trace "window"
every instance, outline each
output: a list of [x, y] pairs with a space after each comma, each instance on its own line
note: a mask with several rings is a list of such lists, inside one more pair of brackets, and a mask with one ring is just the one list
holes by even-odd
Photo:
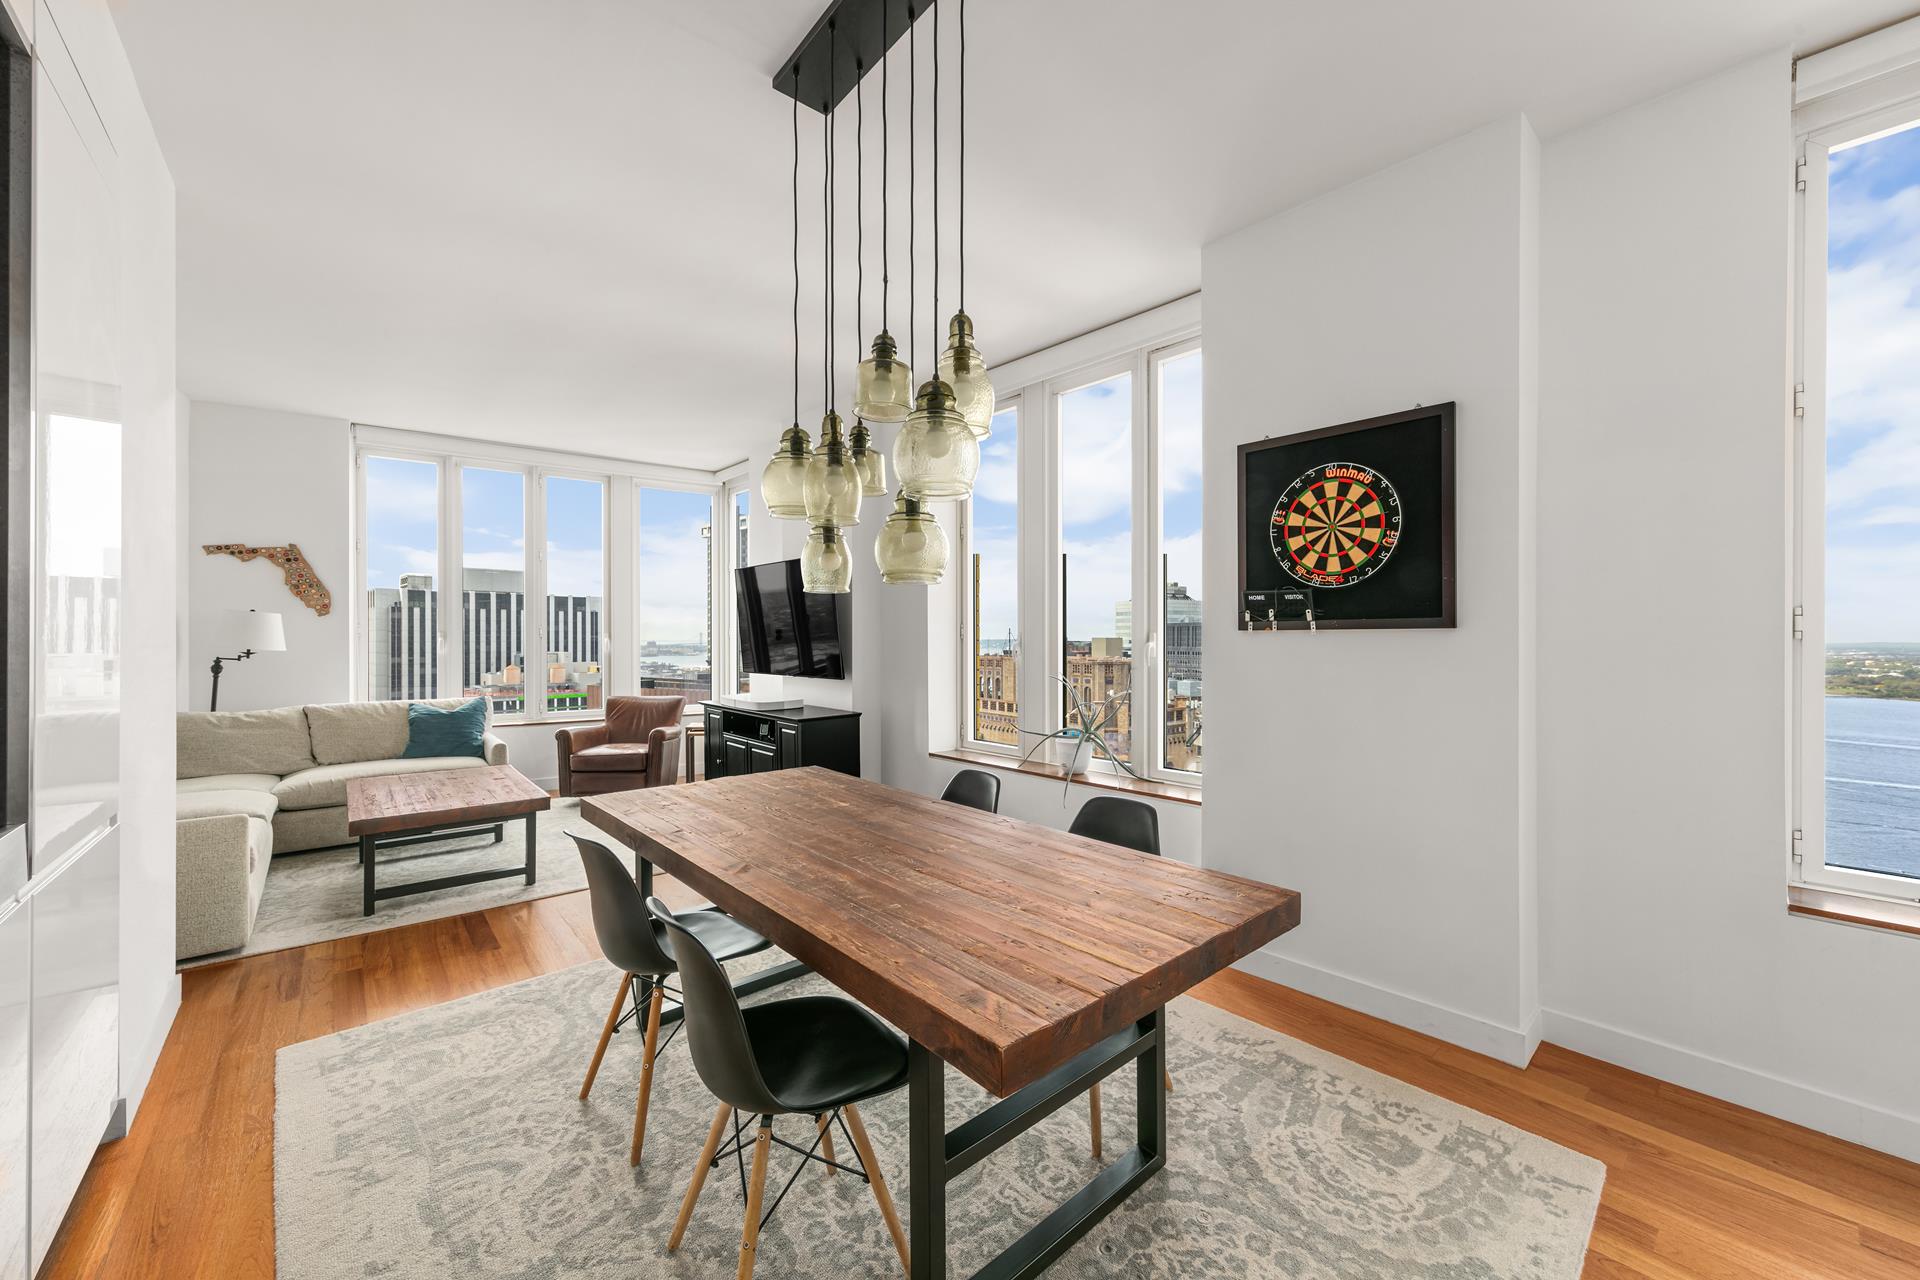
[[[1040, 352], [999, 373], [1001, 399], [973, 495], [962, 513], [955, 606], [960, 636], [955, 737], [961, 746], [1026, 754], [1048, 733], [1081, 728], [1079, 706], [1102, 718], [1101, 740], [1121, 766], [1094, 754], [1088, 767], [1190, 786], [1199, 783], [1203, 751], [1201, 674], [1202, 630], [1201, 350], [1197, 296], [1079, 340], [1056, 352]], [[1052, 762], [1064, 763], [1078, 750], [1069, 738], [1046, 747]]]
[[[497, 722], [597, 718], [611, 693], [666, 689], [703, 699], [712, 687], [710, 627], [712, 568], [707, 548], [720, 485], [704, 473], [603, 460], [586, 472], [579, 457], [462, 440], [460, 453], [432, 451], [444, 438], [356, 425], [361, 593], [357, 605], [365, 672], [360, 692], [371, 700], [485, 696]], [[639, 609], [635, 636], [616, 647], [613, 624], [630, 602]], [[442, 601], [441, 583], [458, 583], [458, 592]], [[653, 642], [641, 663], [641, 640]]]
[[1197, 344], [1155, 356], [1159, 529], [1158, 590], [1161, 613], [1161, 766], [1173, 772], [1200, 773], [1202, 752], [1202, 624], [1200, 599], [1202, 523], [1201, 354]]
[[643, 692], [683, 694], [690, 704], [713, 696], [711, 631], [713, 567], [713, 503], [710, 494], [641, 487], [638, 499], [638, 593], [637, 628], [640, 647], [640, 687]]
[[598, 712], [604, 705], [605, 542], [606, 486], [601, 480], [552, 475], [545, 478], [546, 560], [546, 697], [548, 710], [557, 713]]
[[365, 629], [368, 697], [375, 700], [433, 698], [438, 694], [437, 596], [434, 583], [439, 569], [439, 467], [432, 461], [367, 455], [362, 459], [363, 577], [366, 588]]
[[972, 650], [971, 695], [968, 734], [974, 744], [1010, 749], [1019, 747], [1019, 544], [1018, 513], [1020, 411], [1018, 400], [1001, 406], [993, 416], [990, 435], [983, 444], [981, 465], [967, 512], [968, 631]]
[[1133, 478], [1132, 373], [1124, 372], [1057, 393], [1063, 646], [1061, 661], [1070, 698], [1063, 689], [1062, 725], [1082, 729], [1079, 707], [1098, 720], [1107, 750], [1121, 761], [1132, 761], [1133, 551], [1132, 488]]
[[494, 716], [519, 717], [526, 711], [527, 663], [525, 616], [526, 582], [526, 487], [523, 473], [468, 466], [461, 468], [460, 609], [462, 619], [460, 676], [462, 697], [487, 696]]
[[1799, 879], [1835, 888], [1910, 899], [1920, 896], [1920, 590], [1920, 312], [1920, 100], [1878, 105], [1806, 134], [1803, 154], [1801, 339], [1796, 403], [1801, 408], [1796, 639], [1798, 762], [1794, 858]]

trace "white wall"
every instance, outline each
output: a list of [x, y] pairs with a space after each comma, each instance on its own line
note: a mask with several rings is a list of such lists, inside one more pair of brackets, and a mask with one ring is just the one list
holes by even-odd
[[[175, 346], [175, 208], [173, 183], [103, 0], [50, 0], [63, 50], [42, 51], [50, 58], [70, 58], [113, 143], [109, 185], [118, 197], [120, 309], [117, 350], [122, 438], [122, 581], [119, 950], [120, 988], [120, 1088], [134, 1117], [178, 1005], [179, 981], [174, 970], [174, 734], [178, 560]], [[57, 219], [61, 210], [41, 207], [39, 216]], [[63, 110], [57, 99], [37, 103], [43, 109]], [[59, 300], [40, 299], [50, 315]]]
[[[1790, 59], [1785, 51], [1563, 136], [1545, 150], [1543, 191], [1540, 676], [1544, 977], [1551, 1040], [1853, 1139], [1920, 1159], [1920, 955], [1914, 939], [1789, 918], [1785, 906], [1788, 792], [1790, 209]], [[1667, 565], [1682, 518], [1641, 519], [1654, 492], [1686, 494], [1685, 526], [1711, 532], [1687, 566]]]
[[[1525, 119], [1512, 116], [1308, 204], [1211, 243], [1204, 249], [1206, 490], [1210, 493], [1205, 581], [1206, 681], [1210, 689], [1204, 864], [1300, 890], [1304, 923], [1246, 964], [1253, 971], [1515, 1062], [1527, 1060], [1536, 1034], [1531, 762], [1531, 582], [1522, 548], [1531, 535], [1533, 411], [1529, 365], [1538, 318], [1533, 270], [1538, 146]], [[1242, 443], [1450, 400], [1457, 402], [1458, 629], [1258, 633], [1236, 631], [1236, 447]]]
[[[210, 696], [210, 664], [214, 655], [233, 656], [221, 633], [227, 610], [250, 608], [282, 614], [287, 650], [225, 665], [221, 681], [221, 709], [235, 710], [342, 701], [353, 697], [350, 676], [354, 595], [351, 428], [348, 421], [196, 400], [192, 405], [189, 456], [191, 499], [187, 515], [184, 553], [188, 561], [190, 709], [205, 710]], [[333, 596], [331, 612], [321, 618], [286, 589], [280, 569], [265, 561], [203, 554], [202, 545], [231, 542], [259, 545], [297, 544]]]

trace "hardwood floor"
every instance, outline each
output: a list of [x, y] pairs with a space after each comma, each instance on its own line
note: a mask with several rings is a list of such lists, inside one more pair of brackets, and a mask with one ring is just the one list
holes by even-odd
[[[1209, 981], [1196, 994], [1224, 1008], [1605, 1161], [1609, 1173], [1584, 1275], [1590, 1279], [1840, 1277], [1873, 1280], [1920, 1277], [1920, 1167], [1546, 1045], [1524, 1071], [1251, 977], [1229, 972]], [[238, 961], [185, 974], [182, 1008], [131, 1135], [100, 1150], [42, 1277], [247, 1278], [273, 1275], [272, 1136], [275, 1051], [285, 1045], [599, 958], [585, 895], [576, 893]], [[659, 885], [671, 902], [690, 896], [663, 878]]]

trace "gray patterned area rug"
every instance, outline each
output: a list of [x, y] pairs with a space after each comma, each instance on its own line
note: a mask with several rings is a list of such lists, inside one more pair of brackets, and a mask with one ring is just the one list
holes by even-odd
[[[279, 1050], [274, 1143], [278, 1275], [284, 1280], [348, 1277], [731, 1277], [744, 1205], [732, 1164], [710, 1176], [681, 1249], [669, 1255], [665, 1243], [713, 1111], [679, 1039], [661, 1056], [642, 1167], [626, 1164], [641, 1044], [631, 1031], [616, 1036], [588, 1103], [576, 1093], [618, 977], [604, 964], [591, 964]], [[1597, 1161], [1189, 998], [1170, 1008], [1169, 1164], [1051, 1268], [1063, 1280], [1120, 1277], [1444, 1278], [1448, 1280], [1570, 1280], [1579, 1274], [1605, 1171]], [[949, 1187], [951, 1274], [965, 1277], [1093, 1175], [1086, 1106], [1070, 1104]], [[898, 1277], [899, 1264], [867, 1187], [815, 1167], [803, 1172], [759, 1240], [758, 1277]], [[862, 1107], [902, 1216], [908, 1211], [905, 1091]], [[1131, 1072], [1122, 1071], [1104, 1089], [1107, 1157], [1128, 1147], [1133, 1119]], [[949, 1071], [950, 1126], [987, 1103], [986, 1094]], [[769, 1188], [782, 1184], [798, 1157], [788, 1153], [771, 1165]], [[807, 1120], [776, 1121], [795, 1142], [811, 1139]], [[812, 976], [770, 996], [832, 989]]]
[[[607, 840], [580, 815], [578, 799], [559, 799], [537, 819], [536, 882], [531, 886], [514, 877], [381, 901], [372, 917], [363, 916], [357, 847], [282, 854], [271, 861], [253, 931], [244, 947], [179, 962], [180, 971], [246, 956], [282, 950], [582, 890], [586, 885], [582, 863], [569, 830]], [[383, 851], [379, 859], [379, 883], [436, 878], [519, 863], [524, 851], [524, 821], [508, 821], [501, 844], [493, 844], [490, 835], [461, 836]]]

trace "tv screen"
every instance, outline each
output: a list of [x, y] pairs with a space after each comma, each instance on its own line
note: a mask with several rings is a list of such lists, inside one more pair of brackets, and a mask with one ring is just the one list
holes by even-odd
[[737, 601], [742, 669], [749, 673], [829, 679], [845, 679], [849, 673], [850, 623], [850, 595], [805, 593], [798, 559], [740, 568], [737, 572]]

